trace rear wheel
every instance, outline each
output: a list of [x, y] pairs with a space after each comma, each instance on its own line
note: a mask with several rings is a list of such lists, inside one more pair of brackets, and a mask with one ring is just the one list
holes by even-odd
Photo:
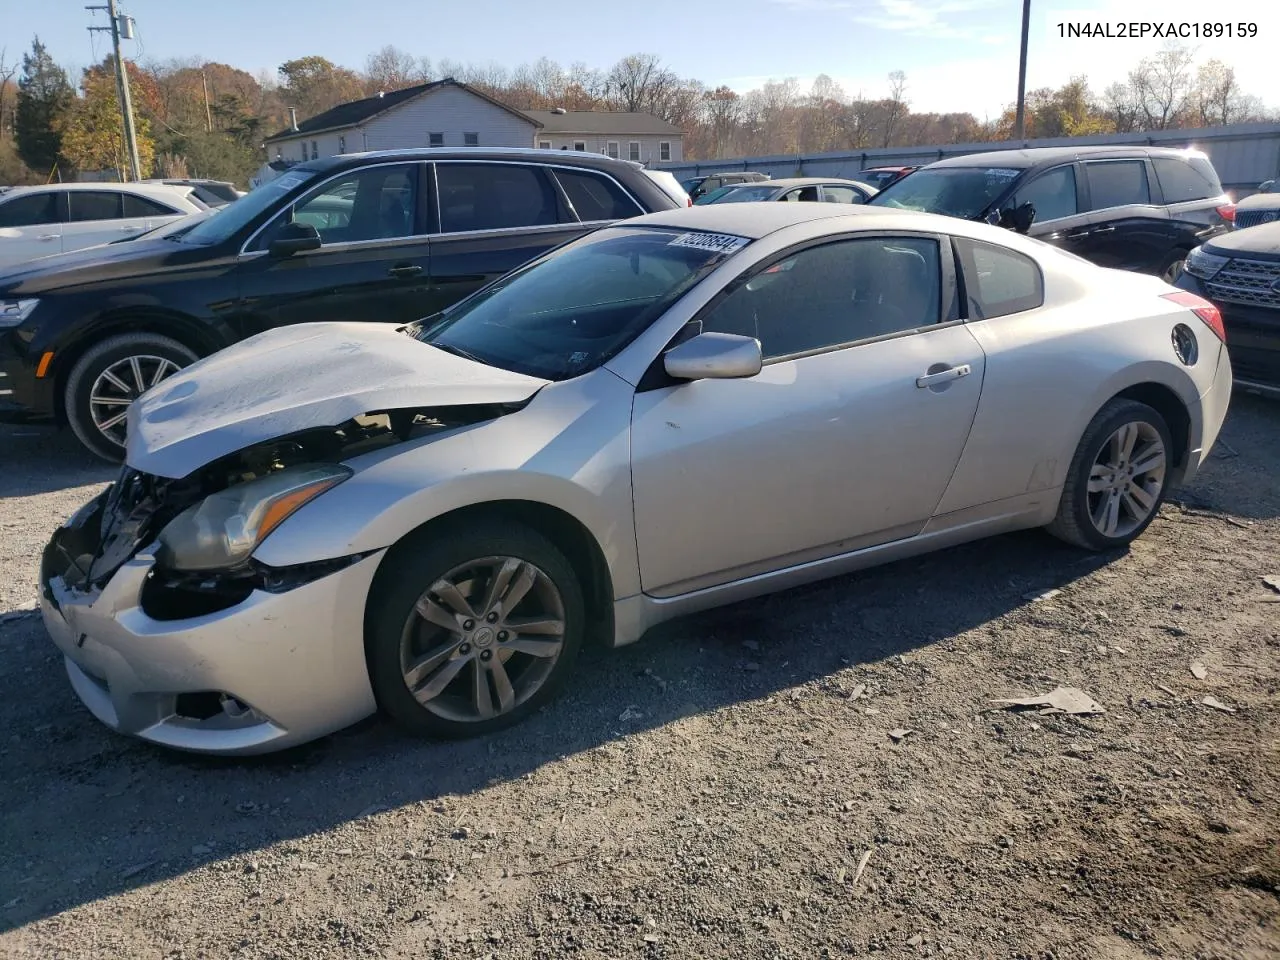
[[1163, 263], [1159, 272], [1159, 277], [1169, 284], [1175, 284], [1184, 271], [1187, 251], [1179, 249], [1172, 252]]
[[199, 358], [194, 351], [174, 339], [151, 333], [131, 333], [107, 338], [86, 351], [72, 368], [66, 384], [64, 402], [68, 422], [81, 443], [99, 457], [116, 462], [124, 458], [127, 412], [132, 403], [144, 392]]
[[1074, 545], [1098, 552], [1125, 546], [1140, 535], [1155, 516], [1166, 495], [1172, 448], [1170, 431], [1164, 418], [1154, 408], [1136, 401], [1119, 399], [1108, 402], [1089, 424], [1073, 458], [1062, 494], [1057, 515], [1048, 528], [1052, 534]]
[[549, 540], [529, 528], [483, 521], [434, 531], [401, 544], [386, 560], [369, 599], [367, 646], [371, 679], [378, 702], [401, 726], [416, 734], [457, 739], [486, 733], [514, 724], [554, 696], [570, 671], [582, 644], [585, 614], [582, 588], [569, 560]]

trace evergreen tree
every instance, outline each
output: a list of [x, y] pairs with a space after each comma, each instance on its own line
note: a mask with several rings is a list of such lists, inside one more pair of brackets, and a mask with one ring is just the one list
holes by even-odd
[[65, 72], [52, 58], [43, 44], [35, 36], [30, 54], [24, 54], [18, 92], [14, 128], [18, 151], [23, 161], [38, 174], [47, 175], [58, 161], [61, 148], [63, 121], [74, 103], [75, 95]]

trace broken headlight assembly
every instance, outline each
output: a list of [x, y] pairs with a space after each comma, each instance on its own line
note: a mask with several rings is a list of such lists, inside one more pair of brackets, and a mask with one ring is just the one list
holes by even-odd
[[224, 571], [246, 563], [257, 546], [285, 520], [304, 505], [351, 476], [351, 469], [341, 464], [300, 464], [238, 484], [210, 495], [185, 510], [167, 524], [159, 534], [158, 563], [166, 569], [178, 571]]

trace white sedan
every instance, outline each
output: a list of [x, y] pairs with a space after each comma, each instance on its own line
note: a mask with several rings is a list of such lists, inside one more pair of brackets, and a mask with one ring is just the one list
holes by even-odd
[[319, 737], [383, 708], [409, 731], [447, 737], [486, 733], [529, 715], [566, 681], [587, 638], [621, 646], [670, 617], [1010, 530], [1041, 527], [1086, 550], [1121, 549], [1146, 528], [1171, 488], [1193, 477], [1208, 455], [1226, 413], [1232, 380], [1220, 317], [1211, 303], [1153, 278], [1103, 269], [1013, 232], [933, 215], [826, 204], [725, 204], [650, 215], [597, 231], [521, 268], [438, 316], [398, 329], [351, 322], [280, 327], [219, 352], [157, 385], [130, 408], [125, 472], [53, 535], [42, 565], [43, 616], [77, 693], [96, 717], [119, 731], [178, 748], [216, 753], [258, 753]]
[[151, 183], [85, 182], [11, 188], [0, 192], [0, 268], [17, 265], [35, 258], [72, 251], [133, 237], [191, 214], [210, 208], [195, 196], [193, 187]]

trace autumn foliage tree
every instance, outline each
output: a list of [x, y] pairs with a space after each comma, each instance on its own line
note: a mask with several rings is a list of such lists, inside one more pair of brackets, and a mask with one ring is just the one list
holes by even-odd
[[[86, 70], [82, 86], [83, 97], [79, 98], [63, 123], [61, 130], [61, 154], [79, 170], [112, 170], [119, 179], [126, 179], [129, 169], [128, 155], [115, 82], [101, 69]], [[150, 134], [150, 122], [143, 116], [135, 116], [135, 137], [143, 177], [151, 173], [154, 157], [154, 144]]]

